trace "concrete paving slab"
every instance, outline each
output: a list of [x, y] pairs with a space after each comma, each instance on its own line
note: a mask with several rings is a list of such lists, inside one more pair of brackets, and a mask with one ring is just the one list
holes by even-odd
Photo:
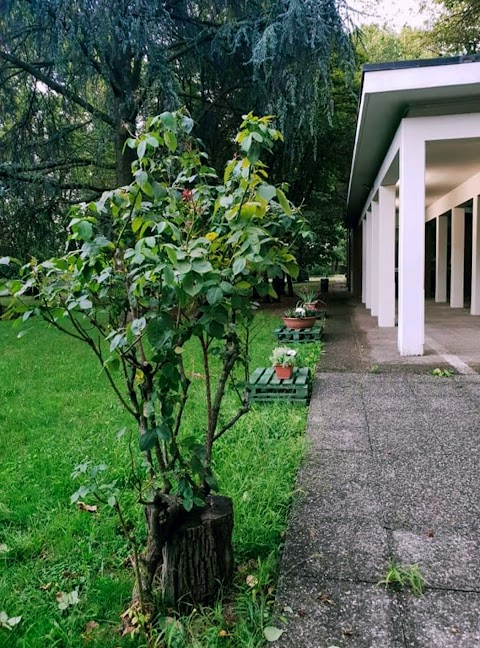
[[480, 594], [451, 591], [427, 591], [420, 597], [404, 596], [402, 603], [402, 623], [404, 632], [406, 648], [477, 648], [480, 644]]
[[313, 509], [329, 518], [334, 517], [344, 518], [348, 516], [353, 518], [360, 516], [367, 518], [376, 517], [380, 519], [379, 481], [375, 462], [370, 454], [357, 452], [321, 451], [323, 455], [314, 457], [307, 461], [300, 471], [298, 482], [301, 486], [303, 497], [301, 504], [302, 510]]
[[480, 591], [480, 539], [477, 532], [459, 532], [428, 529], [424, 528], [422, 532], [399, 530], [392, 532], [392, 555], [397, 563], [405, 565], [418, 564], [421, 573], [428, 583], [429, 587], [438, 588]]
[[318, 450], [330, 450], [360, 452], [368, 452], [370, 448], [368, 433], [365, 427], [355, 427], [343, 426], [337, 423], [335, 427], [328, 427], [315, 417], [311, 417], [309, 425], [316, 427], [316, 432], [311, 441], [313, 446]]
[[[450, 378], [432, 377], [431, 368], [447, 366], [441, 354], [430, 348], [424, 358], [399, 358], [396, 349], [396, 329], [379, 330], [363, 306], [337, 302], [332, 310], [340, 319], [329, 321], [332, 347], [318, 375], [309, 414], [308, 433], [310, 447], [307, 461], [299, 473], [298, 491], [304, 494], [294, 505], [284, 555], [278, 596], [279, 604], [293, 608], [287, 628], [277, 645], [286, 648], [391, 648], [480, 648], [480, 470], [480, 375], [457, 375]], [[466, 314], [427, 306], [427, 327], [431, 336], [445, 346], [451, 336], [452, 350], [465, 362], [480, 365], [480, 332]], [[422, 597], [388, 592], [374, 584], [385, 575], [389, 558], [403, 565], [418, 563], [431, 586]], [[371, 373], [371, 365], [383, 361], [381, 373]], [[445, 329], [443, 317], [452, 318]]]
[[332, 579], [378, 583], [385, 573], [390, 555], [387, 534], [380, 522], [374, 523], [357, 517], [353, 519], [328, 519], [312, 507], [307, 521], [304, 512], [298, 518], [294, 515], [292, 521], [292, 533], [285, 547], [285, 559], [288, 563], [296, 565], [295, 573], [313, 579]]
[[[394, 621], [398, 615], [397, 601], [375, 585], [320, 581], [297, 576], [284, 578], [281, 585], [282, 596], [279, 602], [281, 608], [285, 606], [292, 608], [294, 614], [288, 614], [289, 619], [284, 634], [275, 645], [279, 648], [330, 648], [334, 646], [341, 648], [405, 648], [398, 626]], [[289, 596], [288, 592], [294, 592], [294, 596]]]

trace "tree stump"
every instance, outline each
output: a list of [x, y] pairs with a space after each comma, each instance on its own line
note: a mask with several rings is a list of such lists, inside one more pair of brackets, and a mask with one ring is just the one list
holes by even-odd
[[163, 548], [162, 562], [159, 566], [155, 579], [156, 590], [164, 604], [174, 606], [181, 611], [188, 610], [190, 605], [208, 605], [215, 601], [221, 588], [230, 584], [233, 576], [233, 555], [232, 542], [233, 520], [233, 507], [231, 499], [223, 496], [209, 496], [205, 508], [192, 511], [183, 518], [180, 524], [173, 532]]

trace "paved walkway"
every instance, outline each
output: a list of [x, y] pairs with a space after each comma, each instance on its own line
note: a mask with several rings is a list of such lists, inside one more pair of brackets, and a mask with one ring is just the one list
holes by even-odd
[[[362, 323], [361, 308], [341, 301], [332, 306], [328, 351], [320, 364], [309, 414], [310, 451], [298, 478], [297, 493], [284, 554], [278, 598], [280, 608], [289, 620], [282, 638], [275, 644], [281, 648], [480, 648], [480, 429], [479, 420], [480, 376], [476, 374], [442, 378], [432, 376], [424, 361], [390, 370], [386, 363], [379, 374], [369, 372], [375, 352], [369, 330]], [[400, 565], [417, 564], [429, 584], [424, 594], [418, 598], [409, 593], [388, 592], [376, 583], [385, 576], [389, 559]], [[440, 366], [439, 357], [433, 357], [433, 366]]]

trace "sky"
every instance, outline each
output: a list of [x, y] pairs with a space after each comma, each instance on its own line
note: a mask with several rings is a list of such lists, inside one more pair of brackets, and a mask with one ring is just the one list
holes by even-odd
[[421, 27], [427, 18], [427, 14], [422, 14], [419, 9], [420, 4], [419, 0], [347, 0], [348, 6], [361, 14], [352, 12], [352, 16], [356, 24], [374, 23], [385, 24], [396, 31], [400, 31], [402, 27], [406, 24], [413, 27]]

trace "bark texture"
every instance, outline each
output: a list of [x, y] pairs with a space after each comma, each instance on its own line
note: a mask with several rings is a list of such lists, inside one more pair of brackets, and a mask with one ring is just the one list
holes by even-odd
[[160, 601], [164, 604], [173, 606], [182, 611], [188, 610], [191, 605], [209, 604], [215, 601], [221, 588], [230, 584], [233, 576], [233, 555], [232, 542], [233, 520], [233, 505], [229, 498], [221, 496], [209, 496], [205, 508], [177, 515], [174, 523], [170, 528], [167, 538], [155, 552], [150, 551], [150, 559], [155, 554], [156, 561], [150, 561], [151, 587], [152, 599]]

